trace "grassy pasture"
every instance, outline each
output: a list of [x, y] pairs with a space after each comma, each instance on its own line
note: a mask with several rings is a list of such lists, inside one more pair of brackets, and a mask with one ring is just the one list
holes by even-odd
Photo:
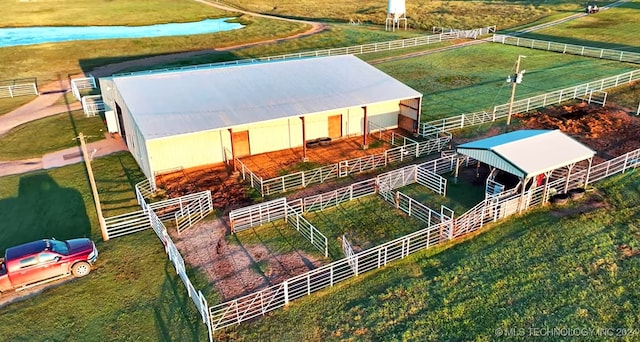
[[55, 26], [122, 25], [138, 26], [172, 22], [189, 22], [203, 20], [209, 18], [217, 18], [231, 16], [235, 14], [213, 7], [203, 5], [195, 1], [187, 0], [149, 0], [141, 1], [129, 0], [121, 1], [67, 0], [58, 0], [54, 1], [3, 1], [0, 27]]
[[460, 177], [456, 183], [451, 175], [443, 175], [447, 180], [447, 191], [446, 196], [442, 196], [417, 183], [397, 189], [402, 193], [427, 206], [437, 212], [440, 212], [441, 204], [454, 211], [456, 217], [463, 214], [484, 199], [484, 187], [470, 184]]
[[[640, 286], [636, 280], [640, 275], [640, 260], [636, 254], [640, 246], [638, 239], [640, 220], [640, 174], [636, 171], [609, 180], [601, 184], [602, 194], [591, 194], [593, 201], [606, 200], [608, 207], [573, 214], [570, 207], [537, 210], [488, 228], [482, 233], [459, 243], [422, 252], [384, 268], [296, 302], [264, 319], [230, 328], [215, 335], [218, 341], [280, 340], [287, 341], [338, 341], [351, 340], [374, 341], [402, 341], [455, 340], [490, 341], [504, 339], [497, 329], [524, 329], [523, 341], [534, 338], [529, 329], [578, 328], [592, 329], [609, 327], [637, 329], [640, 317], [636, 309], [640, 302]], [[621, 340], [637, 340], [637, 331], [631, 335], [621, 336]], [[595, 335], [586, 335], [586, 339], [604, 339]]]
[[528, 56], [522, 59], [521, 68], [526, 70], [522, 83], [517, 86], [516, 99], [525, 98], [634, 70], [638, 66], [612, 61], [581, 57], [511, 46], [506, 46], [494, 43], [487, 43], [403, 60], [376, 64], [376, 67], [424, 94], [422, 117], [425, 121], [482, 110], [492, 110], [493, 106], [508, 103], [511, 89], [505, 79], [513, 71], [518, 54]]
[[327, 237], [329, 244], [329, 254], [332, 259], [336, 260], [344, 257], [340, 238], [345, 235], [351, 244], [359, 250], [366, 249], [400, 237], [425, 227], [427, 225], [420, 221], [406, 215], [393, 207], [377, 196], [367, 196], [359, 199], [343, 203], [336, 207], [305, 214], [305, 218]]
[[0, 160], [16, 160], [42, 156], [47, 153], [56, 151], [75, 146], [79, 146], [79, 142], [73, 139], [81, 132], [87, 136], [87, 142], [97, 141], [103, 139], [106, 130], [100, 116], [90, 117], [86, 117], [81, 109], [69, 113], [65, 113], [47, 117], [18, 126], [0, 137]]
[[539, 31], [523, 34], [523, 37], [542, 40], [548, 40], [578, 45], [582, 45], [636, 52], [640, 52], [640, 46], [638, 38], [640, 35], [640, 25], [638, 25], [638, 19], [640, 8], [640, 1], [636, 1], [628, 2], [614, 8], [544, 29]]
[[640, 83], [636, 83], [632, 85], [627, 87], [619, 87], [609, 92], [608, 93], [607, 101], [615, 103], [626, 108], [631, 112], [636, 113], [640, 105]]
[[[411, 28], [431, 31], [433, 26], [440, 27], [470, 28], [496, 25], [500, 28], [518, 26], [560, 11], [567, 12], [582, 10], [581, 5], [568, 1], [555, 1], [542, 3], [531, 1], [440, 1], [418, 0], [406, 2], [406, 13], [409, 18], [408, 23]], [[306, 0], [249, 0], [245, 1], [233, 0], [223, 0], [223, 2], [235, 7], [261, 13], [280, 16], [342, 22], [347, 22], [351, 20], [380, 25], [384, 25], [387, 14], [387, 2], [366, 0], [360, 1], [344, 1], [330, 0], [321, 2]]]

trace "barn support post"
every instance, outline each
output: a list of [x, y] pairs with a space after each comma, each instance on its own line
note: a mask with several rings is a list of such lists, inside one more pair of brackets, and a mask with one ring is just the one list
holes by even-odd
[[367, 142], [368, 126], [367, 107], [368, 106], [362, 106], [363, 111], [364, 115], [363, 122], [363, 144], [362, 148], [364, 149], [367, 149], [368, 147]]
[[[230, 136], [231, 148], [231, 152], [232, 168], [235, 172], [237, 169], [236, 170], [235, 156], [235, 151], [234, 147], [233, 134], [232, 128], [230, 128], [228, 129]], [[243, 171], [243, 175], [244, 177], [244, 173]]]
[[305, 118], [306, 117], [302, 116], [300, 118], [302, 125], [302, 130], [303, 150], [303, 156], [302, 160], [303, 162], [307, 162], [308, 160], [307, 156], [306, 137], [306, 133]]

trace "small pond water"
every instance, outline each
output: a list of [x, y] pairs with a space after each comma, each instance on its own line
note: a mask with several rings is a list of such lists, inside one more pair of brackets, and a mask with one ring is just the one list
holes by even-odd
[[11, 28], [0, 28], [0, 47], [16, 46], [70, 41], [83, 40], [113, 39], [126, 38], [142, 38], [170, 36], [204, 34], [239, 29], [245, 26], [239, 23], [226, 22], [231, 18], [222, 18], [218, 19], [207, 19], [199, 22], [162, 24], [145, 26], [88, 26], [66, 27], [33, 27]]

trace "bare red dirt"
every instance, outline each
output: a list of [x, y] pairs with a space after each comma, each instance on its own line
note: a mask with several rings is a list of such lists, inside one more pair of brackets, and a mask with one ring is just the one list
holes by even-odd
[[640, 148], [640, 118], [630, 114], [620, 107], [614, 105], [604, 107], [597, 105], [590, 105], [586, 103], [554, 107], [526, 114], [520, 114], [516, 116], [526, 129], [558, 129], [598, 152], [593, 162], [598, 163]]

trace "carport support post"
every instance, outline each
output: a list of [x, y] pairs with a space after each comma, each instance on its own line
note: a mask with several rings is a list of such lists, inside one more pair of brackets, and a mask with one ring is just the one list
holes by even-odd
[[87, 151], [85, 137], [82, 132], [80, 132], [78, 138], [80, 140], [83, 157], [87, 170], [95, 204], [98, 219], [101, 230], [103, 240], [108, 242], [109, 238], [106, 228], [106, 224], [102, 213], [100, 201], [99, 196], [92, 169], [90, 157]]
[[368, 127], [367, 107], [368, 106], [363, 106], [362, 108], [364, 113], [363, 124], [363, 149], [367, 149], [368, 147], [367, 143]]
[[572, 170], [575, 165], [575, 163], [574, 163], [567, 166], [568, 170], [568, 172], [566, 178], [564, 189], [564, 193], [566, 194], [567, 193]]
[[518, 206], [518, 213], [520, 213], [526, 208], [522, 208], [524, 207], [524, 200], [526, 191], [526, 187], [529, 181], [533, 179], [531, 176], [530, 178], [526, 178], [522, 180], [522, 184], [521, 195], [519, 199]]
[[303, 162], [307, 162], [308, 160], [307, 155], [306, 138], [306, 134], [305, 117], [303, 116], [300, 117], [302, 124], [302, 130], [303, 150], [303, 156], [302, 160]]
[[589, 182], [590, 173], [592, 165], [592, 158], [589, 158], [588, 160], [589, 166], [587, 170], [586, 177], [584, 182], [584, 186], [586, 190], [586, 188]]
[[542, 200], [543, 200], [542, 205], [544, 205], [547, 203], [547, 199], [548, 187], [549, 179], [553, 171], [548, 171], [544, 173], [545, 177]]

